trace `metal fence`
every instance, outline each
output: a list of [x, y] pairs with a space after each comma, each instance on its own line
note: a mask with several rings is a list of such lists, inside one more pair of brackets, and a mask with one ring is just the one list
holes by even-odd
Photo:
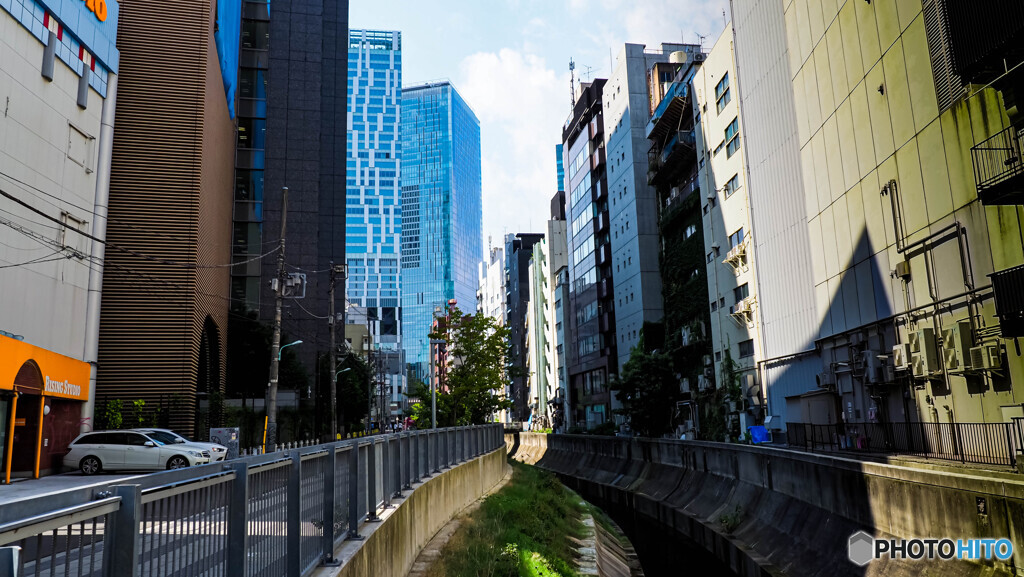
[[909, 455], [968, 463], [1008, 466], [1016, 466], [1019, 452], [1024, 451], [1024, 418], [1006, 423], [933, 423], [915, 422], [893, 423], [852, 423], [828, 425], [793, 423], [787, 424], [787, 438], [790, 446], [815, 451], [847, 451]]
[[504, 447], [502, 426], [497, 424], [373, 436], [278, 452], [182, 470], [174, 470], [49, 494], [38, 498], [0, 504], [0, 546], [20, 546], [21, 552], [16, 577], [235, 577], [302, 577], [321, 565], [335, 562], [334, 550], [344, 539], [360, 539], [360, 524], [376, 520], [379, 512], [419, 481], [459, 463]]

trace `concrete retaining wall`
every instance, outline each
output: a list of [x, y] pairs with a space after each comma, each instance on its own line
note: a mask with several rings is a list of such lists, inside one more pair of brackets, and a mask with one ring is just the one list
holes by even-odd
[[[708, 551], [740, 575], [916, 576], [921, 574], [958, 576], [1024, 575], [1024, 481], [1011, 478], [995, 478], [860, 461], [780, 449], [716, 443], [521, 433], [505, 437], [514, 458], [554, 471], [589, 500], [611, 512], [626, 511], [639, 523], [653, 523]], [[847, 561], [848, 536], [861, 529], [882, 538], [1009, 538], [1015, 545], [1015, 553], [1009, 562], [913, 561], [879, 560], [862, 569]], [[986, 514], [978, 513], [978, 499], [984, 499]]]
[[406, 498], [392, 501], [398, 506], [383, 512], [379, 523], [365, 524], [362, 528], [364, 541], [345, 541], [337, 554], [342, 566], [334, 568], [320, 568], [314, 575], [321, 577], [405, 577], [422, 548], [448, 521], [498, 483], [504, 476], [508, 467], [505, 451], [497, 450], [434, 476], [421, 484], [413, 484], [413, 492], [405, 492]]

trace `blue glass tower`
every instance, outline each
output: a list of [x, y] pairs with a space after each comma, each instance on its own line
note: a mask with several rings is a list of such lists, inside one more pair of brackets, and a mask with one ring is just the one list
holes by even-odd
[[402, 150], [402, 227], [401, 246], [403, 341], [407, 361], [421, 378], [428, 372], [429, 334], [435, 311], [441, 311], [453, 297], [466, 312], [475, 309], [477, 282], [477, 264], [483, 256], [480, 127], [477, 117], [449, 81], [404, 88], [402, 96], [401, 120]]
[[386, 350], [398, 350], [400, 346], [400, 314], [399, 241], [401, 233], [401, 211], [399, 189], [399, 175], [402, 152], [399, 136], [400, 108], [402, 100], [401, 77], [401, 32], [392, 31], [350, 30], [348, 66], [348, 138], [346, 217], [346, 255], [348, 267], [347, 296], [351, 305], [366, 308], [373, 342]]

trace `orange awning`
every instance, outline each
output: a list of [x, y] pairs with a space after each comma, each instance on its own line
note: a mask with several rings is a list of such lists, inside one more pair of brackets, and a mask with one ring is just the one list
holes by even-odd
[[33, 364], [38, 368], [42, 389], [42, 395], [83, 401], [88, 400], [89, 394], [90, 364], [11, 338], [0, 335], [0, 389], [14, 390], [17, 375], [27, 363]]

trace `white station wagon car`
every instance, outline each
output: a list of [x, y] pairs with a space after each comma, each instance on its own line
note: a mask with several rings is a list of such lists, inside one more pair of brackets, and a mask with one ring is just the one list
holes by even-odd
[[69, 468], [79, 468], [84, 475], [92, 475], [101, 471], [134, 470], [152, 470], [175, 469], [210, 463], [210, 454], [202, 448], [188, 444], [167, 444], [140, 432], [132, 431], [99, 431], [82, 434], [71, 442], [62, 464]]
[[210, 453], [211, 462], [217, 462], [225, 460], [227, 453], [227, 447], [216, 443], [204, 442], [191, 440], [169, 429], [147, 428], [132, 429], [141, 432], [154, 439], [169, 444], [188, 444], [202, 448]]

